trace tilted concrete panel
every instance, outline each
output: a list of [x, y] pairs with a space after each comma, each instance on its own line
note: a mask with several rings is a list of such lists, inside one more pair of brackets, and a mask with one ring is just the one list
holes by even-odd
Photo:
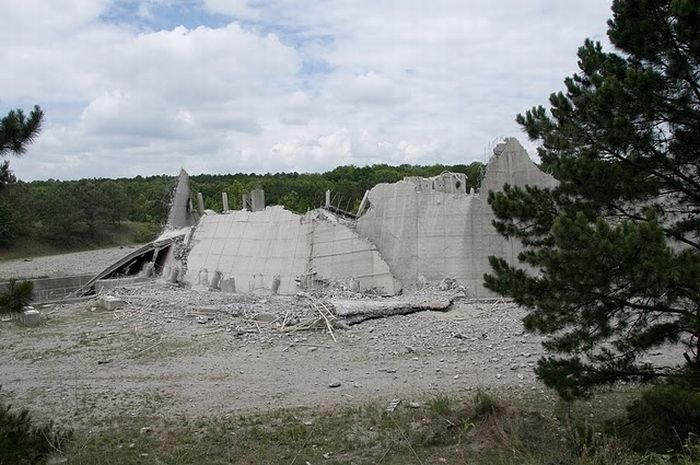
[[375, 289], [384, 294], [394, 295], [400, 288], [400, 284], [393, 277], [388, 266], [372, 243], [361, 237], [352, 229], [342, 224], [332, 224], [317, 221], [313, 223], [310, 269], [321, 279], [330, 279], [343, 282], [349, 287], [359, 291]]
[[234, 278], [238, 292], [271, 292], [275, 279], [279, 277], [279, 294], [292, 294], [297, 291], [296, 278], [303, 273], [308, 259], [307, 234], [310, 230], [309, 225], [302, 222], [300, 216], [277, 206], [268, 208], [260, 212], [234, 211], [226, 215], [205, 215], [197, 226], [192, 237], [187, 262], [186, 280], [193, 285], [208, 286], [208, 283], [201, 282], [203, 274], [212, 275], [217, 271], [226, 279]]
[[[313, 212], [303, 215], [298, 215], [276, 205], [257, 212], [233, 211], [226, 215], [205, 215], [195, 229], [191, 239], [187, 263], [186, 282], [203, 289], [210, 287], [210, 279], [218, 272], [225, 282], [235, 282], [235, 291], [240, 292], [293, 294], [319, 280], [341, 281], [350, 286], [357, 285], [358, 290], [377, 289], [383, 293], [394, 294], [400, 287], [391, 274], [388, 265], [383, 261], [376, 248], [347, 225], [327, 220]], [[327, 211], [324, 216], [333, 218]]]

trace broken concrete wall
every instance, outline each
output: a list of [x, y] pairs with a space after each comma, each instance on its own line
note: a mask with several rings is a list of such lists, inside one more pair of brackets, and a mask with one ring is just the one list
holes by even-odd
[[314, 221], [313, 226], [312, 240], [311, 247], [310, 268], [318, 279], [331, 279], [335, 281], [341, 281], [352, 290], [359, 291], [374, 289], [383, 294], [394, 295], [401, 287], [392, 274], [387, 264], [382, 258], [375, 245], [358, 235], [354, 230], [343, 224], [333, 223], [322, 221]]
[[357, 231], [374, 243], [394, 275], [404, 287], [413, 288], [421, 276], [431, 281], [452, 276], [467, 285], [476, 297], [492, 295], [483, 286], [483, 275], [489, 271], [488, 257], [492, 255], [503, 257], [514, 263], [520, 249], [517, 243], [503, 239], [492, 225], [493, 213], [487, 202], [488, 190], [501, 190], [504, 182], [516, 185], [532, 184], [551, 187], [557, 181], [537, 168], [522, 146], [514, 139], [509, 139], [499, 145], [487, 168], [486, 175], [478, 194], [447, 193], [436, 190], [426, 190], [423, 184], [410, 181], [378, 185], [369, 192], [370, 209], [357, 221]]
[[[463, 174], [444, 173], [432, 178], [409, 177], [398, 183], [377, 185], [367, 193], [362, 205], [370, 204], [369, 210], [355, 222], [342, 222], [329, 212], [321, 210], [298, 215], [279, 206], [264, 208], [264, 193], [255, 191], [247, 198], [249, 211], [233, 211], [223, 215], [206, 213], [194, 228], [185, 228], [189, 232], [182, 247], [169, 247], [162, 275], [171, 282], [182, 281], [201, 288], [240, 292], [293, 294], [325, 280], [340, 281], [356, 291], [375, 289], [384, 294], [395, 294], [403, 287], [412, 288], [419, 282], [454, 278], [468, 286], [475, 297], [492, 295], [483, 287], [483, 275], [490, 271], [488, 256], [496, 255], [515, 263], [520, 247], [518, 243], [504, 240], [491, 224], [495, 216], [487, 202], [488, 191], [501, 189], [504, 184], [554, 186], [556, 181], [537, 167], [517, 140], [510, 138], [497, 146], [486, 170], [486, 174], [478, 193], [466, 193], [466, 179]], [[182, 171], [169, 219], [170, 227], [192, 221], [187, 173]], [[169, 233], [137, 253], [154, 257], [154, 265], [159, 264], [160, 249], [170, 243], [162, 242]], [[118, 263], [96, 278], [103, 277], [122, 266]], [[180, 229], [169, 234], [177, 234], [180, 242], [185, 233]], [[137, 257], [127, 257], [122, 261], [128, 266]]]
[[[31, 303], [41, 303], [64, 299], [79, 289], [92, 279], [93, 275], [81, 275], [53, 278], [29, 279], [33, 285], [32, 298]], [[9, 286], [9, 282], [0, 282], [0, 293], [5, 292]]]
[[279, 280], [277, 287], [280, 294], [293, 294], [297, 291], [296, 278], [304, 273], [308, 258], [307, 241], [308, 225], [303, 224], [301, 217], [276, 205], [259, 212], [233, 211], [226, 215], [206, 215], [202, 217], [191, 238], [187, 264], [186, 280], [193, 285], [209, 287], [209, 276], [213, 277], [215, 272], [220, 272], [223, 279], [234, 279], [237, 292], [272, 292], [274, 281]]
[[369, 192], [370, 209], [357, 221], [357, 231], [374, 243], [388, 264], [394, 276], [406, 287], [413, 287], [421, 275], [430, 280], [438, 280], [444, 277], [454, 277], [467, 284], [471, 277], [467, 271], [474, 266], [470, 263], [475, 247], [472, 238], [478, 238], [484, 228], [478, 223], [482, 218], [471, 216], [472, 202], [481, 202], [477, 197], [464, 194], [447, 194], [435, 191], [421, 191], [415, 183], [404, 181], [392, 184], [380, 184]]
[[192, 236], [187, 262], [186, 281], [195, 286], [209, 289], [213, 277], [218, 273], [225, 283], [235, 282], [236, 292], [292, 294], [313, 286], [316, 281], [325, 280], [341, 281], [350, 287], [356, 286], [356, 290], [378, 289], [381, 293], [394, 294], [398, 289], [397, 284], [375, 247], [347, 226], [340, 223], [329, 213], [320, 216], [312, 212], [305, 215], [298, 215], [276, 205], [259, 212], [233, 211], [226, 215], [204, 215]]

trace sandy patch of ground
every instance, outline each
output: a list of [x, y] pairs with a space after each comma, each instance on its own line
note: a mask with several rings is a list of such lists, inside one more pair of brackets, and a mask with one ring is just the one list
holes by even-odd
[[32, 278], [59, 277], [86, 274], [96, 274], [140, 246], [134, 245], [111, 248], [41, 257], [0, 261], [0, 282], [11, 279]]

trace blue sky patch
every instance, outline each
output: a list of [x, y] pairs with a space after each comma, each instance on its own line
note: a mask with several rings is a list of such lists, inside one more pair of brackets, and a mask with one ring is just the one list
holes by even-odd
[[218, 14], [212, 14], [203, 9], [200, 1], [184, 0], [172, 4], [162, 3], [149, 4], [145, 7], [140, 7], [141, 2], [134, 0], [123, 0], [114, 3], [109, 11], [101, 16], [101, 20], [105, 22], [123, 25], [129, 25], [141, 30], [170, 30], [181, 25], [191, 29], [203, 26], [214, 28], [222, 27], [231, 22], [231, 19], [224, 15]]

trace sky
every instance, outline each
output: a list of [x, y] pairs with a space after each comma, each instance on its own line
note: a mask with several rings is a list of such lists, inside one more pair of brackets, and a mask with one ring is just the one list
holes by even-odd
[[192, 174], [250, 172], [319, 172], [341, 165], [464, 163], [486, 160], [494, 144], [503, 137], [516, 136], [533, 154], [537, 142], [530, 142], [515, 121], [516, 115], [536, 105], [546, 105], [550, 93], [563, 89], [563, 79], [577, 71], [576, 51], [586, 37], [606, 43], [606, 21], [610, 16], [610, 0], [20, 0], [0, 0], [0, 116], [17, 107], [28, 111], [37, 103], [46, 113], [43, 131], [24, 157], [11, 159], [11, 169], [22, 180], [132, 177], [137, 175], [176, 174], [182, 167]]

